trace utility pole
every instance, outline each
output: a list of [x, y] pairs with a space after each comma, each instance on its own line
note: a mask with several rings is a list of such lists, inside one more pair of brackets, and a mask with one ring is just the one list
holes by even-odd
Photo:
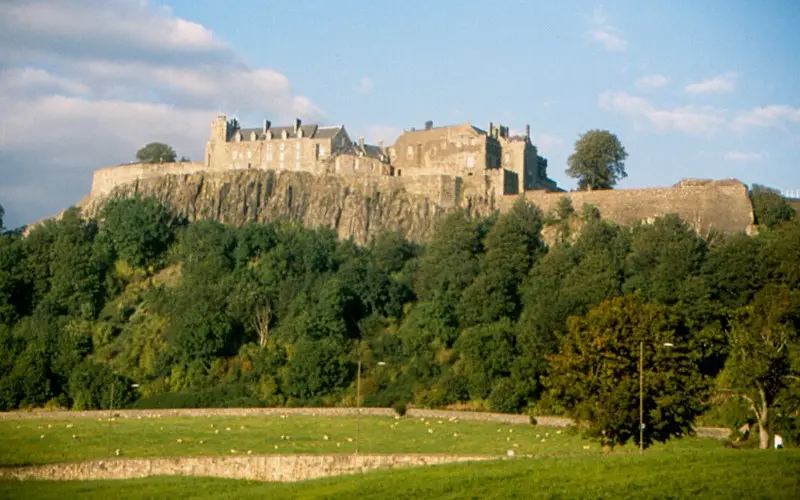
[[639, 449], [641, 455], [643, 452], [643, 433], [644, 429], [643, 412], [643, 345], [643, 341], [640, 341], [639, 360], [639, 365], [640, 385], [639, 398]]
[[360, 424], [360, 416], [361, 412], [360, 403], [361, 370], [362, 366], [362, 356], [360, 346], [360, 340], [359, 343], [359, 354], [357, 372], [357, 422], [356, 437], [355, 454], [357, 457], [359, 450]]

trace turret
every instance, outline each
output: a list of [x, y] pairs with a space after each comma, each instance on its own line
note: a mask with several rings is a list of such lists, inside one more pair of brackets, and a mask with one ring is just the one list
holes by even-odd
[[225, 142], [227, 139], [227, 118], [224, 114], [220, 114], [212, 121], [211, 128], [211, 135], [210, 140], [214, 142], [218, 141], [221, 142]]

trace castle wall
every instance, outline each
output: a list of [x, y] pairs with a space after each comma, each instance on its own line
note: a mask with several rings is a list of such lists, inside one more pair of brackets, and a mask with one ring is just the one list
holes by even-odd
[[[587, 191], [563, 193], [550, 193], [542, 191], [526, 191], [523, 196], [546, 212], [552, 212], [561, 198], [566, 197], [571, 199], [573, 206], [579, 214], [585, 203], [594, 205], [599, 209], [602, 217], [620, 224], [630, 224], [640, 221], [646, 221], [671, 213], [677, 214], [702, 234], [706, 234], [710, 228], [729, 233], [748, 230], [754, 221], [751, 202], [748, 195], [746, 186], [737, 180], [684, 180], [673, 187], [617, 190]], [[509, 210], [517, 197], [505, 197], [498, 204], [499, 210]]]
[[108, 194], [117, 186], [139, 180], [159, 178], [168, 175], [183, 175], [192, 174], [207, 169], [204, 164], [192, 162], [177, 162], [173, 163], [153, 164], [138, 163], [102, 168], [94, 172], [91, 193], [92, 197], [100, 196]]

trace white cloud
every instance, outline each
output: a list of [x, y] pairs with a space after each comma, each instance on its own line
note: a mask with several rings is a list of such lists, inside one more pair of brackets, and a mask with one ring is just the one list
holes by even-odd
[[650, 74], [642, 77], [636, 80], [635, 84], [636, 88], [647, 89], [659, 88], [664, 86], [670, 81], [667, 77], [660, 74]]
[[363, 77], [355, 87], [355, 91], [362, 93], [368, 93], [372, 92], [374, 88], [374, 84], [373, 80], [369, 77]]
[[729, 73], [721, 74], [705, 80], [687, 85], [685, 89], [686, 93], [695, 94], [720, 93], [732, 93], [735, 87], [736, 73], [730, 72]]
[[588, 37], [593, 41], [603, 46], [604, 50], [612, 52], [621, 52], [626, 50], [628, 45], [621, 30], [611, 24], [602, 8], [596, 8], [590, 22], [591, 26], [587, 33]]
[[713, 133], [725, 123], [725, 113], [717, 108], [688, 106], [669, 108], [658, 108], [645, 99], [622, 92], [605, 92], [599, 96], [598, 101], [599, 106], [604, 109], [617, 112], [633, 118], [635, 122], [648, 124], [660, 131], [674, 130], [696, 135], [708, 135]]
[[[269, 118], [277, 122], [299, 117], [309, 122], [324, 119], [324, 111], [309, 98], [295, 93], [287, 76], [273, 69], [249, 67], [236, 52], [206, 27], [176, 16], [168, 9], [143, 0], [32, 0], [23, 2], [5, 2], [0, 20], [0, 146], [0, 188], [9, 214], [9, 224], [20, 224], [53, 214], [81, 198], [89, 189], [93, 169], [129, 160], [140, 146], [155, 139], [171, 143], [180, 154], [199, 159], [209, 132], [209, 123], [217, 112]], [[24, 197], [24, 193], [39, 192], [35, 200]]]
[[729, 161], [736, 162], [754, 162], [763, 160], [765, 155], [760, 152], [747, 152], [735, 150], [732, 150], [725, 153], [724, 158]]
[[749, 111], [742, 113], [733, 120], [732, 127], [737, 130], [743, 130], [753, 127], [762, 127], [785, 128], [790, 124], [800, 124], [800, 108], [796, 108], [786, 105], [772, 105], [763, 107], [757, 107]]

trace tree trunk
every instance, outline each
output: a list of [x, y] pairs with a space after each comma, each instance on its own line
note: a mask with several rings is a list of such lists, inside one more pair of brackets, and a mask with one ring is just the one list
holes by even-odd
[[767, 427], [766, 429], [766, 424], [759, 423], [759, 438], [760, 446], [759, 444], [760, 449], [769, 449], [769, 433]]
[[759, 425], [759, 445], [760, 449], [768, 449], [770, 444], [769, 421], [769, 409], [765, 391], [762, 387], [759, 387], [759, 392], [761, 407], [759, 412], [757, 412], [757, 417]]

